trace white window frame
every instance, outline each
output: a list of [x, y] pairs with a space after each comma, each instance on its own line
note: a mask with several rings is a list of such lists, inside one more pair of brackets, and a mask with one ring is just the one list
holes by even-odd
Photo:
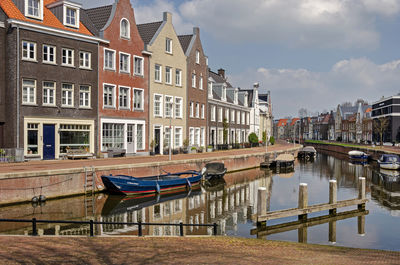
[[240, 117], [241, 119], [240, 111], [236, 111], [236, 124], [240, 124]]
[[[163, 117], [163, 95], [161, 94], [156, 94], [155, 92], [154, 97], [153, 115], [155, 117]], [[160, 107], [159, 110], [160, 108], [159, 114], [156, 114], [155, 108], [156, 106], [156, 102], [159, 102], [160, 103]], [[159, 97], [160, 99], [160, 101], [156, 101], [156, 97]]]
[[[80, 85], [79, 88], [79, 108], [91, 109], [91, 86], [89, 85]], [[88, 105], [83, 104], [82, 106], [81, 101], [81, 96], [82, 94], [85, 95], [83, 101], [84, 103], [86, 98], [88, 101]], [[88, 87], [89, 89], [88, 91], [84, 90], [83, 92], [82, 87]]]
[[[104, 48], [104, 65], [103, 69], [105, 70], [109, 70], [114, 71], [116, 70], [116, 65], [115, 61], [116, 57], [116, 51], [112, 49], [110, 49]], [[106, 66], [106, 62], [107, 56], [106, 55], [109, 51], [112, 55], [112, 67], [109, 67], [107, 64]]]
[[191, 101], [189, 107], [189, 114], [190, 118], [193, 118], [194, 116], [194, 103], [195, 102]]
[[235, 110], [231, 110], [231, 123], [235, 123], [235, 119], [236, 115], [235, 117], [236, 113], [235, 115]]
[[166, 66], [165, 69], [165, 82], [166, 84], [170, 84], [171, 86], [172, 82], [172, 67]]
[[196, 50], [196, 64], [200, 64], [200, 51], [198, 50]]
[[25, 16], [28, 17], [43, 20], [43, 0], [38, 0], [38, 16], [32, 15], [34, 14], [29, 14], [29, 8], [28, 6], [29, 0], [25, 0]]
[[205, 104], [202, 104], [201, 107], [201, 119], [205, 119]]
[[[74, 93], [75, 85], [71, 83], [62, 83], [61, 86], [61, 105], [62, 107], [73, 108], [74, 106]], [[66, 103], [64, 105], [63, 101], [64, 95], [63, 97], [64, 91], [68, 92], [65, 94], [67, 95], [66, 99]], [[71, 85], [72, 87], [72, 89], [64, 89], [63, 85]], [[68, 99], [71, 98], [71, 104], [68, 104]]]
[[195, 88], [196, 88], [196, 75], [194, 72], [192, 75], [192, 87]]
[[[66, 48], [62, 48], [62, 54], [61, 65], [64, 66], [70, 67], [74, 67], [74, 55], [75, 51], [74, 49]], [[69, 59], [71, 59], [71, 64], [68, 63]], [[72, 52], [70, 57], [69, 53], [70, 51]], [[64, 63], [64, 58], [66, 59], [66, 63]], [[66, 52], [65, 57], [64, 55], [64, 51]]]
[[[134, 66], [134, 73], [135, 75], [144, 76], [144, 58], [139, 56], [134, 56], [134, 62], [133, 60]], [[136, 62], [136, 59], [139, 59], [140, 65], [140, 70], [142, 71], [138, 72], [136, 71], [137, 69], [136, 64], [137, 66]]]
[[[155, 82], [161, 83], [162, 81], [162, 66], [159, 64], [155, 64], [154, 71], [155, 76], [154, 77]], [[159, 73], [159, 79], [157, 79], [157, 74], [156, 76], [157, 69], [158, 67]]]
[[[46, 64], [56, 64], [56, 46], [45, 44], [43, 44], [42, 47], [42, 62]], [[45, 49], [47, 46], [47, 55], [48, 59], [46, 61], [45, 58]], [[53, 57], [53, 61], [49, 60], [50, 56], [51, 54]], [[53, 54], [50, 53], [50, 48], [53, 52]]]
[[[76, 28], [79, 28], [80, 18], [80, 10], [79, 6], [74, 5], [70, 4], [65, 4], [64, 2], [63, 9], [64, 17], [64, 21], [63, 21], [65, 26]], [[74, 24], [67, 22], [67, 10], [70, 9], [75, 11], [75, 22]]]
[[[130, 23], [128, 19], [124, 18], [122, 18], [120, 22], [120, 36], [122, 39], [126, 39], [129, 40], [130, 38]], [[123, 34], [123, 27], [122, 23], [125, 22], [127, 22], [126, 27], [127, 25], [126, 31], [126, 35]]]
[[[165, 115], [166, 118], [171, 118], [169, 117], [173, 118], [174, 116], [174, 97], [169, 95], [165, 95], [164, 103]], [[170, 113], [168, 116], [167, 111], [167, 109], [169, 104], [171, 104], [170, 109]]]
[[245, 123], [245, 112], [242, 112], [241, 115], [241, 124], [244, 125]]
[[202, 90], [203, 90], [203, 78], [204, 77], [200, 76], [199, 81], [199, 89]]
[[[43, 106], [55, 106], [56, 104], [56, 82], [52, 81], [44, 81], [42, 82], [43, 94]], [[44, 91], [46, 90], [53, 90], [53, 103], [45, 103], [45, 97], [47, 100], [47, 102], [49, 102], [51, 97], [49, 91], [46, 98]], [[53, 87], [45, 86], [45, 83], [53, 83]]]
[[216, 106], [212, 105], [211, 108], [211, 121], [215, 122], [216, 120]]
[[[131, 60], [130, 62], [131, 55], [127, 53], [121, 52], [119, 52], [119, 72], [122, 73], [130, 74], [130, 66], [131, 68], [130, 64]], [[127, 69], [122, 69], [121, 64], [121, 60], [122, 58], [126, 58], [127, 56]]]
[[196, 103], [196, 118], [200, 118], [200, 104], [198, 103]]
[[[135, 111], [143, 111], [144, 109], [144, 89], [138, 88], [133, 88], [133, 97], [132, 110]], [[135, 95], [135, 91], [140, 91], [141, 93], [141, 100], [140, 98], [141, 104], [141, 108], [136, 108], [135, 105], [134, 106], [136, 96]]]
[[[175, 126], [174, 129], [174, 147], [177, 148], [181, 147], [182, 145], [183, 139], [182, 141], [183, 135], [183, 128], [180, 126]], [[176, 141], [176, 136], [179, 135], [180, 136], [178, 141]], [[176, 133], [177, 129], [178, 130], [181, 132], [178, 134]]]
[[[102, 95], [103, 105], [103, 109], [106, 108], [115, 108], [116, 104], [116, 88], [117, 86], [113, 84], [105, 83], [103, 83], [103, 91]], [[104, 100], [104, 96], [105, 88], [106, 86], [114, 88], [112, 90], [112, 105], [106, 105]]]
[[229, 122], [230, 117], [230, 113], [229, 109], [225, 109], [225, 117], [227, 121], [228, 124]]
[[[80, 51], [79, 54], [79, 67], [82, 69], [91, 69], [91, 52], [84, 51]], [[88, 55], [88, 57], [86, 60], [86, 55]], [[83, 60], [81, 57], [83, 54]], [[83, 61], [83, 65], [82, 63]]]
[[[174, 112], [175, 118], [181, 118], [183, 117], [182, 112], [183, 102], [183, 98], [181, 97], [175, 97], [175, 109], [174, 107], [175, 114]], [[180, 101], [178, 105], [177, 100]], [[178, 115], [177, 114], [177, 110], [179, 110]]]
[[[131, 92], [131, 88], [126, 86], [118, 86], [118, 109], [123, 110], [130, 110], [130, 103], [131, 95], [130, 97]], [[126, 94], [127, 100], [127, 106], [121, 106], [121, 94], [122, 96], [121, 90], [124, 90], [122, 89], [127, 90], [127, 96]]]
[[191, 127], [189, 129], [189, 145], [192, 146], [194, 145], [194, 129], [195, 128]]
[[[27, 61], [32, 61], [36, 62], [37, 60], [37, 44], [35, 42], [22, 40], [22, 47], [21, 45], [22, 53], [21, 51], [22, 60]], [[24, 43], [28, 44], [27, 45], [27, 49], [26, 50], [27, 56], [24, 57]], [[33, 45], [33, 58], [31, 58], [30, 53], [32, 52], [31, 47], [32, 43]]]
[[172, 39], [168, 38], [166, 38], [165, 47], [165, 52], [169, 54], [172, 54], [173, 53], [172, 44]]
[[178, 86], [182, 86], [182, 70], [178, 69], [176, 69], [175, 74], [175, 85]]
[[220, 107], [218, 109], [218, 122], [223, 122], [223, 109], [224, 108]]
[[[23, 105], [36, 105], [36, 101], [37, 87], [37, 81], [33, 79], [22, 79], [22, 91], [21, 95], [22, 99], [21, 101]], [[24, 92], [23, 94], [24, 89], [26, 86], [24, 85], [24, 81], [32, 81], [34, 82], [33, 93], [33, 101], [30, 101], [30, 98], [31, 94], [32, 94], [30, 89], [27, 90], [27, 101], [25, 101], [24, 102], [23, 97]], [[30, 85], [29, 88], [31, 88]]]

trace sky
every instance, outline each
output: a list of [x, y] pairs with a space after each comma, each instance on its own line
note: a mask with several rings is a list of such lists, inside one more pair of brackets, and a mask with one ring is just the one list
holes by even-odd
[[[162, 12], [167, 11], [172, 12], [174, 26], [178, 34], [191, 34], [194, 26], [200, 27], [201, 40], [206, 54], [209, 58], [209, 65], [212, 70], [225, 69], [229, 81], [234, 87], [249, 88], [256, 82], [260, 83], [260, 93], [271, 91], [274, 119], [298, 116], [299, 108], [306, 108], [309, 113], [319, 113], [336, 109], [337, 105], [344, 102], [354, 102], [360, 98], [372, 103], [383, 97], [397, 95], [400, 91], [400, 0], [207, 0], [132, 0], [137, 24], [162, 20]], [[84, 8], [88, 8], [111, 4], [115, 0], [75, 0], [82, 3]]]

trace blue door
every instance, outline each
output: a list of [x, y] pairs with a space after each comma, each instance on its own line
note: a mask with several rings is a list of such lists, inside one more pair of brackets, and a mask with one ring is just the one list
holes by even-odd
[[46, 160], [51, 160], [55, 159], [55, 125], [50, 125], [44, 124], [43, 127], [43, 159]]

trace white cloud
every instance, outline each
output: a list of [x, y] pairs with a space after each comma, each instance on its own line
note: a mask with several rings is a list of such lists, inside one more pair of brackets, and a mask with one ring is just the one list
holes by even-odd
[[243, 73], [235, 75], [229, 75], [229, 79], [234, 86], [246, 87], [255, 82], [260, 82], [261, 87], [263, 92], [270, 89], [274, 108], [274, 116], [277, 118], [285, 116], [296, 116], [300, 108], [304, 107], [313, 112], [333, 109], [339, 104], [346, 101], [355, 101], [360, 97], [370, 102], [374, 102], [382, 96], [390, 96], [399, 93], [400, 73], [400, 60], [393, 61], [380, 65], [374, 63], [366, 58], [359, 58], [340, 61], [333, 65], [330, 71], [326, 72], [314, 72], [303, 69], [272, 69], [260, 68], [256, 70], [249, 70]]

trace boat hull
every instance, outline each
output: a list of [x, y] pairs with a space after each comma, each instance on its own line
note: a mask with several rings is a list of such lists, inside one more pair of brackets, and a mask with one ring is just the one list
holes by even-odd
[[385, 169], [393, 170], [397, 170], [400, 169], [400, 164], [396, 163], [379, 163], [380, 168]]

